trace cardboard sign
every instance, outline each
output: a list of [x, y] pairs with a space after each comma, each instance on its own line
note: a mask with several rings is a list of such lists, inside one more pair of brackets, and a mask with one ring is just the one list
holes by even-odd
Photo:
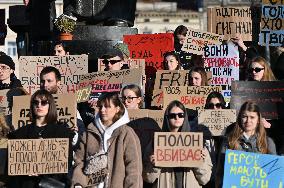
[[217, 44], [221, 44], [223, 40], [223, 36], [217, 34], [195, 30], [188, 28], [188, 31], [186, 37], [185, 42], [183, 45], [181, 50], [191, 53], [199, 55], [203, 55], [204, 50], [203, 48], [207, 45]]
[[162, 66], [163, 58], [163, 54], [168, 51], [173, 51], [174, 49], [174, 39], [173, 34], [169, 33], [161, 33], [159, 34], [144, 34], [128, 35], [124, 35], [123, 40], [123, 42], [127, 44], [130, 54], [130, 58], [133, 59], [145, 59], [146, 63], [146, 66], [154, 67], [155, 69], [159, 70], [163, 69], [163, 64]]
[[130, 121], [132, 121], [136, 119], [143, 118], [147, 117], [150, 118], [154, 119], [158, 124], [160, 128], [162, 128], [164, 117], [164, 111], [162, 110], [157, 110], [141, 109], [128, 109], [128, 113]]
[[44, 174], [68, 173], [68, 160], [69, 138], [53, 138], [51, 139], [22, 139], [8, 140], [8, 175], [11, 176], [19, 175]]
[[207, 24], [208, 32], [210, 32], [215, 33], [220, 35], [224, 35], [224, 40], [228, 40], [232, 37], [233, 37], [237, 34], [241, 34], [244, 41], [251, 41], [252, 39], [252, 27], [251, 12], [250, 7], [215, 7], [213, 8], [208, 8], [207, 11]]
[[278, 188], [282, 188], [284, 184], [284, 157], [275, 155], [262, 154], [231, 150], [227, 150], [226, 153], [224, 172], [223, 187], [237, 188], [242, 187], [257, 187]]
[[283, 12], [284, 8], [283, 1], [274, 1], [263, 0], [262, 7], [262, 14], [259, 39], [259, 44], [263, 46], [268, 46], [266, 45], [273, 46], [282, 46], [284, 43], [284, 14]]
[[155, 132], [154, 139], [154, 146], [155, 166], [162, 167], [197, 167], [203, 164], [203, 160], [201, 157], [201, 151], [203, 148], [203, 133], [189, 132]]
[[219, 45], [209, 45], [204, 48], [204, 67], [206, 71], [210, 71], [212, 74], [212, 79], [210, 85], [218, 85], [222, 86], [222, 94], [224, 97], [226, 102], [228, 103], [230, 102], [231, 94], [231, 82], [235, 80], [239, 80], [239, 57], [238, 46], [237, 46], [231, 42], [228, 42], [230, 43]]
[[214, 91], [221, 92], [222, 90], [221, 86], [165, 86], [163, 91], [164, 97], [164, 101], [163, 105], [165, 109], [169, 103], [174, 100], [178, 100], [179, 101], [187, 108], [195, 110], [203, 109], [206, 102], [206, 99], [209, 94]]
[[0, 111], [4, 113], [6, 115], [10, 115], [12, 111], [13, 96], [19, 96], [27, 94], [25, 93], [26, 91], [22, 88], [16, 88], [14, 89], [10, 89], [0, 90]]
[[77, 89], [77, 85], [80, 79], [80, 75], [87, 74], [88, 72], [88, 55], [71, 55], [69, 56], [21, 56], [19, 60], [19, 70], [21, 70], [19, 73], [19, 78], [24, 88], [31, 94], [38, 90], [40, 87], [40, 73], [44, 67], [48, 66], [52, 66], [58, 69], [61, 74], [61, 85], [59, 88], [60, 93], [74, 93]]
[[78, 103], [84, 102], [89, 100], [92, 90], [92, 87], [91, 86], [87, 86], [89, 87], [82, 88], [76, 91], [77, 100], [77, 104]]
[[92, 86], [92, 92], [91, 97], [94, 98], [98, 98], [101, 93], [106, 92], [120, 92], [124, 85], [131, 84], [135, 84], [143, 88], [143, 83], [142, 79], [143, 75], [143, 71], [140, 67], [139, 69], [128, 69], [116, 71], [106, 71], [90, 73], [85, 75], [82, 75], [79, 84], [79, 88], [83, 88], [85, 87]]
[[[126, 58], [125, 63], [129, 68], [129, 69], [138, 68], [143, 68], [141, 69], [145, 70], [145, 59], [127, 59]], [[104, 71], [105, 67], [104, 63], [103, 62], [104, 59], [98, 59], [98, 71]]]
[[273, 119], [284, 118], [284, 81], [260, 81], [262, 82], [256, 81], [232, 81], [232, 96], [230, 105], [231, 109], [235, 109], [238, 111], [243, 103], [247, 101], [255, 102], [260, 108], [262, 116], [267, 119]]
[[217, 136], [224, 135], [226, 128], [226, 127], [235, 122], [236, 122], [236, 110], [230, 109], [213, 110], [205, 109], [202, 110], [198, 110], [198, 122], [199, 126], [202, 126], [202, 129], [207, 129], [204, 131], [205, 133], [209, 131], [211, 136]]
[[189, 82], [189, 72], [185, 70], [178, 70], [174, 71], [166, 70], [158, 70], [156, 73], [156, 77], [155, 82], [152, 99], [152, 101], [151, 105], [154, 106], [159, 106], [163, 104], [163, 86], [187, 86]]
[[95, 172], [95, 173], [91, 175], [87, 175], [86, 177], [87, 181], [87, 187], [95, 186], [99, 184], [104, 181], [108, 174], [107, 170], [106, 169], [102, 169]]
[[[61, 94], [53, 95], [57, 107], [58, 123], [64, 123], [68, 124], [69, 127], [76, 127], [77, 125], [77, 121], [76, 116], [77, 108], [76, 97], [74, 93], [70, 93], [68, 94]], [[30, 118], [30, 102], [31, 98], [30, 94], [25, 96], [17, 96], [13, 98], [14, 102], [13, 109], [12, 123], [15, 129], [17, 129], [30, 123], [31, 123]]]

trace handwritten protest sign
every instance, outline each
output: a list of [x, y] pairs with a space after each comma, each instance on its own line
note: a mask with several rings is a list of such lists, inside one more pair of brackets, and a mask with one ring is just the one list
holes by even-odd
[[158, 70], [156, 73], [156, 77], [155, 82], [152, 99], [152, 101], [151, 105], [154, 106], [159, 106], [163, 104], [163, 86], [184, 86], [188, 85], [189, 81], [189, 72], [185, 70], [178, 70], [174, 71], [166, 70]]
[[[125, 63], [130, 69], [137, 68], [142, 68], [142, 70], [145, 70], [145, 59], [127, 59], [126, 58]], [[105, 67], [104, 63], [103, 62], [104, 59], [98, 59], [98, 71], [104, 71]]]
[[210, 132], [210, 135], [214, 136], [218, 136], [223, 135], [225, 130], [226, 130], [226, 127], [235, 122], [236, 122], [236, 110], [230, 109], [211, 110], [207, 109], [200, 109], [202, 110], [198, 110], [198, 124], [203, 127], [201, 128], [207, 129], [207, 130], [203, 132]]
[[97, 185], [104, 181], [108, 174], [108, 172], [106, 168], [102, 169], [100, 169], [95, 172], [94, 174], [88, 175], [86, 176], [87, 186], [88, 187], [96, 186]]
[[[61, 94], [53, 95], [56, 104], [57, 110], [58, 119], [58, 123], [64, 123], [68, 124], [69, 127], [76, 127], [77, 125], [77, 121], [76, 116], [77, 108], [76, 97], [74, 93], [69, 93], [67, 94]], [[17, 96], [13, 98], [14, 102], [13, 106], [13, 110], [12, 123], [15, 129], [17, 129], [30, 123], [31, 123], [30, 118], [30, 103], [31, 97], [30, 95], [26, 95], [24, 96]]]
[[188, 31], [186, 37], [185, 42], [182, 47], [182, 50], [187, 52], [199, 55], [203, 55], [204, 50], [203, 49], [206, 45], [215, 44], [221, 44], [223, 40], [223, 36], [217, 34], [195, 30], [188, 28]]
[[44, 67], [48, 66], [52, 66], [58, 69], [61, 74], [61, 85], [58, 90], [62, 93], [70, 92], [74, 93], [77, 89], [77, 85], [80, 79], [80, 75], [87, 74], [88, 72], [88, 55], [71, 55], [69, 56], [21, 56], [19, 60], [19, 75], [20, 80], [23, 86], [29, 93], [33, 93], [40, 88], [40, 73]]
[[68, 173], [68, 156], [69, 142], [68, 138], [53, 138], [51, 139], [22, 139], [8, 140], [8, 175], [13, 176], [18, 175], [45, 174]]
[[214, 91], [220, 92], [222, 91], [221, 86], [165, 86], [163, 91], [164, 97], [164, 101], [163, 106], [166, 108], [169, 103], [174, 100], [177, 100], [181, 102], [187, 108], [196, 110], [203, 109], [206, 102], [206, 99], [209, 94]]
[[207, 11], [207, 24], [208, 32], [212, 32], [220, 35], [224, 35], [224, 40], [227, 40], [233, 37], [237, 34], [241, 34], [244, 41], [251, 41], [252, 39], [252, 27], [251, 12], [250, 7], [215, 7], [213, 8], [208, 8]]
[[90, 97], [92, 90], [92, 86], [87, 86], [89, 87], [82, 88], [77, 90], [76, 93], [77, 99], [77, 103], [84, 102], [88, 101]]
[[237, 46], [231, 42], [228, 42], [230, 43], [219, 45], [209, 45], [204, 48], [204, 57], [205, 55], [204, 62], [205, 60], [204, 65], [206, 71], [210, 71], [212, 74], [212, 78], [210, 86], [211, 85], [218, 85], [222, 86], [222, 94], [224, 97], [226, 102], [228, 103], [230, 102], [231, 94], [231, 82], [235, 80], [239, 80], [239, 57], [238, 46]]
[[262, 7], [262, 13], [260, 31], [259, 40], [259, 44], [263, 46], [269, 45], [270, 46], [282, 46], [284, 43], [284, 14], [283, 12], [284, 8], [283, 1], [278, 1], [272, 0], [274, 1], [263, 0]]
[[253, 187], [282, 188], [284, 184], [284, 157], [275, 155], [262, 154], [231, 150], [227, 150], [226, 153], [224, 173], [223, 187], [237, 188], [242, 187]]
[[201, 157], [201, 151], [203, 148], [203, 133], [185, 132], [155, 132], [154, 139], [154, 148], [155, 166], [162, 167], [198, 167], [203, 163], [203, 159]]
[[255, 102], [260, 108], [262, 116], [267, 119], [273, 119], [284, 118], [284, 81], [260, 81], [262, 82], [254, 81], [232, 81], [232, 96], [230, 105], [231, 109], [235, 109], [238, 111], [243, 103], [247, 101]]
[[141, 118], [145, 118], [146, 117], [154, 119], [158, 124], [160, 128], [162, 128], [164, 117], [164, 111], [162, 110], [157, 110], [141, 109], [130, 109], [129, 108], [128, 113], [130, 120], [131, 121]]
[[116, 71], [104, 71], [91, 73], [84, 75], [81, 76], [81, 79], [79, 83], [79, 88], [83, 88], [88, 86], [92, 86], [92, 92], [91, 97], [94, 98], [98, 98], [99, 95], [104, 92], [120, 92], [124, 85], [131, 84], [135, 84], [141, 87], [142, 88], [144, 87], [142, 79], [143, 75], [143, 71], [140, 67], [139, 69], [128, 69]]
[[18, 96], [26, 94], [24, 89], [22, 88], [17, 88], [13, 89], [8, 89], [0, 90], [0, 106], [1, 112], [2, 112], [6, 115], [10, 115], [12, 111], [13, 96]]
[[158, 70], [164, 69], [163, 68], [162, 64], [163, 60], [163, 54], [168, 51], [173, 51], [174, 49], [174, 41], [173, 34], [169, 33], [162, 33], [158, 34], [144, 34], [128, 35], [124, 35], [124, 37], [123, 42], [127, 44], [130, 53], [130, 57], [133, 59], [145, 59], [146, 63], [146, 66], [154, 67]]

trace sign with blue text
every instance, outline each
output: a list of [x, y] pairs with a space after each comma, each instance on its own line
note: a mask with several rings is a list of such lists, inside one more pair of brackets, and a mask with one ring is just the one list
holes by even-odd
[[284, 185], [284, 157], [282, 156], [263, 154], [254, 153], [239, 151], [231, 150], [227, 150], [226, 155], [224, 173], [223, 188], [237, 188], [246, 187], [255, 188], [259, 187], [274, 188], [282, 188]]

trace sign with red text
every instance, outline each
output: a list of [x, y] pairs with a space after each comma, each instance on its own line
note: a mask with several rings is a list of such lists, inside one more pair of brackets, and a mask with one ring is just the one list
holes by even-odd
[[221, 44], [224, 36], [212, 33], [199, 31], [194, 29], [188, 28], [188, 30], [185, 41], [182, 47], [182, 50], [187, 52], [199, 55], [203, 55], [204, 50], [203, 48], [207, 45], [217, 44]]
[[159, 70], [163, 69], [163, 64], [162, 66], [163, 58], [163, 54], [168, 51], [174, 51], [174, 39], [173, 34], [169, 33], [161, 33], [159, 34], [144, 34], [128, 35], [124, 35], [123, 40], [124, 43], [128, 45], [128, 47], [130, 54], [130, 58], [133, 59], [145, 59], [146, 63], [146, 66], [154, 67], [155, 69]]
[[201, 156], [201, 152], [203, 148], [203, 133], [191, 132], [155, 132], [154, 139], [154, 148], [155, 166], [160, 167], [198, 167], [203, 164], [203, 159]]
[[222, 94], [224, 97], [226, 102], [228, 103], [230, 102], [231, 94], [231, 85], [232, 81], [237, 80], [239, 80], [239, 57], [238, 46], [231, 42], [228, 42], [230, 43], [219, 45], [209, 45], [204, 48], [204, 66], [206, 71], [210, 71], [212, 74], [212, 79], [210, 85], [217, 85], [222, 86]]
[[69, 144], [69, 138], [53, 138], [49, 139], [22, 139], [8, 140], [8, 176], [25, 175], [29, 175], [36, 174], [38, 175], [43, 174], [51, 174], [68, 173], [68, 160], [69, 152], [68, 154]]
[[208, 32], [210, 32], [215, 33], [220, 35], [224, 35], [224, 40], [228, 40], [232, 37], [233, 37], [237, 34], [241, 34], [242, 37], [244, 41], [251, 41], [252, 39], [252, 23], [251, 12], [250, 7], [216, 7], [212, 8], [208, 8], [207, 11], [207, 27]]
[[[145, 70], [145, 59], [127, 59], [126, 58], [125, 63], [129, 68], [129, 69], [138, 68], [143, 68], [141, 69]], [[98, 71], [104, 71], [105, 67], [104, 63], [103, 62], [104, 59], [98, 59]]]
[[[58, 117], [57, 119], [58, 123], [63, 123], [67, 124], [70, 128], [76, 127], [77, 125], [77, 121], [76, 117], [77, 107], [76, 97], [74, 93], [68, 93], [64, 94], [59, 94], [53, 95], [57, 109], [57, 113]], [[30, 103], [31, 97], [30, 95], [26, 95], [24, 96], [17, 96], [13, 98], [14, 103], [13, 104], [13, 110], [12, 123], [15, 129], [17, 129], [21, 127], [31, 123], [30, 118]]]
[[260, 81], [262, 82], [256, 81], [234, 81], [232, 84], [232, 96], [230, 106], [231, 109], [236, 109], [238, 112], [241, 106], [241, 105], [247, 101], [254, 102], [259, 106], [262, 116], [267, 119], [280, 119], [284, 118], [284, 81]]
[[262, 13], [260, 29], [259, 40], [259, 44], [263, 46], [283, 46], [284, 42], [284, 14], [283, 9], [284, 11], [284, 6], [283, 1], [279, 0], [275, 0], [271, 1], [267, 0], [263, 0], [262, 3]]
[[169, 103], [174, 100], [178, 100], [179, 101], [187, 108], [195, 110], [203, 109], [205, 105], [207, 96], [212, 92], [214, 91], [219, 92], [223, 91], [222, 90], [221, 86], [165, 86], [163, 91], [164, 97], [164, 101], [163, 105], [165, 109]]
[[224, 135], [226, 128], [226, 127], [235, 122], [236, 122], [236, 110], [230, 109], [210, 110], [212, 109], [200, 109], [202, 110], [198, 110], [198, 123], [199, 127], [203, 130], [202, 132], [205, 134], [207, 133], [212, 136], [219, 136]]
[[126, 85], [131, 84], [135, 84], [141, 88], [143, 90], [144, 87], [143, 82], [143, 71], [140, 67], [139, 69], [127, 69], [115, 71], [105, 71], [90, 73], [81, 76], [81, 79], [78, 85], [80, 89], [81, 88], [84, 88], [90, 86], [92, 87], [91, 98], [97, 98], [99, 97], [101, 93], [108, 92], [116, 92], [120, 93], [121, 89]]
[[264, 154], [232, 150], [227, 149], [225, 157], [224, 169], [223, 188], [232, 188], [247, 187], [256, 188], [260, 187], [265, 188], [263, 187], [270, 188], [282, 188], [284, 184], [284, 158], [283, 156]]
[[59, 88], [59, 93], [74, 93], [77, 89], [77, 85], [80, 79], [80, 76], [88, 73], [88, 55], [69, 55], [67, 56], [21, 56], [19, 59], [19, 78], [24, 88], [31, 94], [38, 90], [40, 87], [40, 73], [44, 67], [48, 66], [52, 66], [58, 69], [61, 74], [61, 84]]

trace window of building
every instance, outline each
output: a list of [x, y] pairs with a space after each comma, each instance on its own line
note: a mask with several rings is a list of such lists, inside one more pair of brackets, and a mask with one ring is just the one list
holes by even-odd
[[17, 51], [16, 42], [7, 42], [7, 55], [11, 56], [12, 57], [16, 57], [17, 53]]

